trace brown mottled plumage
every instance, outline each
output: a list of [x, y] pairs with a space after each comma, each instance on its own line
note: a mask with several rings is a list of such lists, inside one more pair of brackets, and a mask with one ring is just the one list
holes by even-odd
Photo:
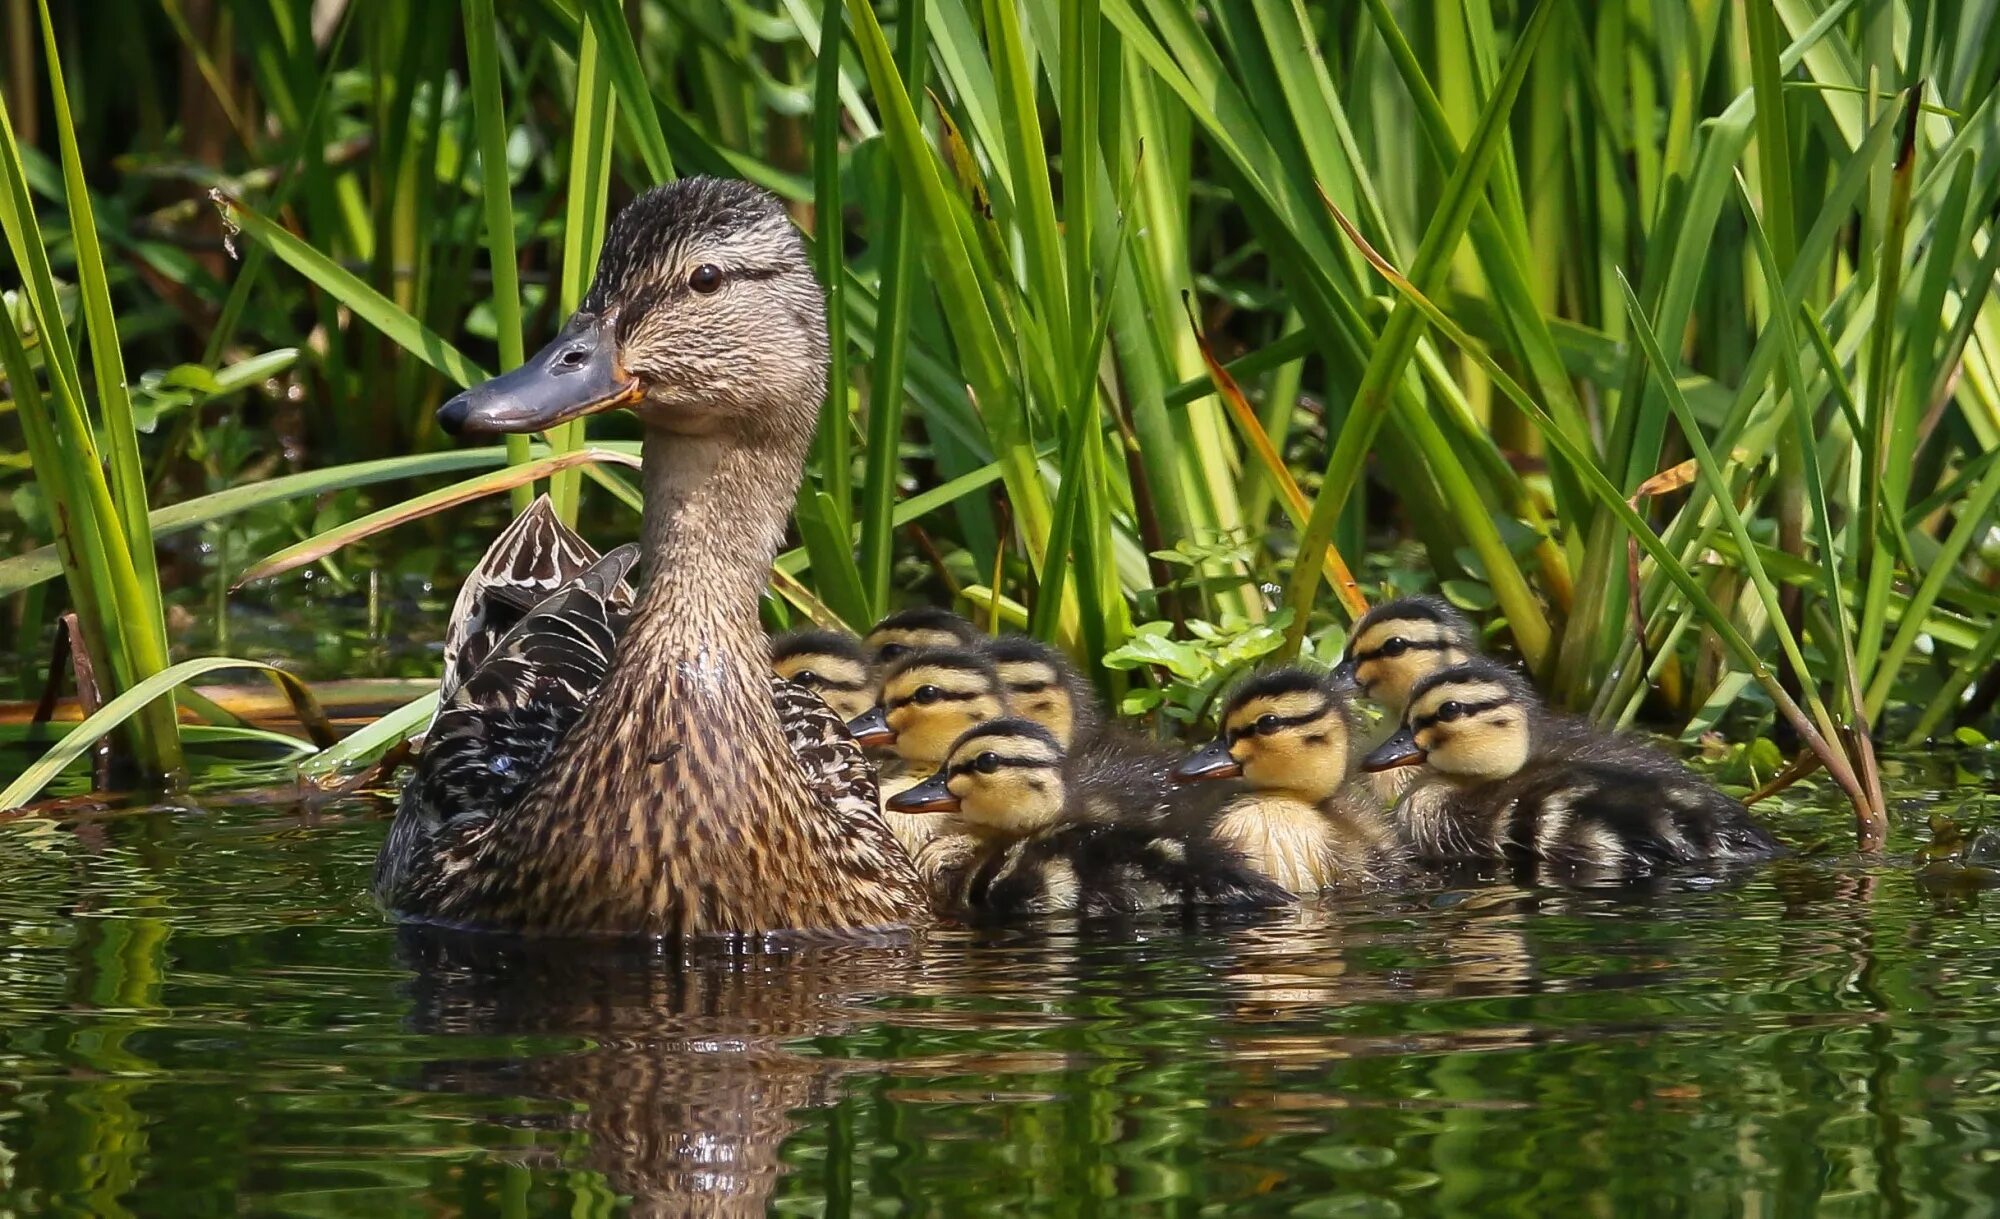
[[[823, 298], [796, 232], [775, 198], [745, 183], [694, 177], [640, 195], [612, 224], [591, 293], [556, 341], [521, 368], [458, 397], [439, 411], [448, 431], [530, 432], [597, 410], [629, 406], [643, 423], [645, 583], [607, 661], [616, 627], [605, 592], [558, 590], [561, 613], [528, 614], [548, 632], [515, 639], [505, 661], [523, 675], [514, 685], [472, 673], [440, 715], [378, 866], [377, 894], [404, 916], [533, 932], [680, 935], [916, 927], [930, 918], [912, 868], [876, 812], [872, 779], [858, 749], [816, 696], [775, 678], [756, 607], [790, 511], [823, 394], [827, 353]], [[549, 744], [499, 805], [459, 803], [452, 777], [470, 775], [478, 744], [504, 735], [525, 716]], [[549, 666], [567, 666], [572, 685], [601, 672], [580, 706], [550, 710], [532, 698]]]

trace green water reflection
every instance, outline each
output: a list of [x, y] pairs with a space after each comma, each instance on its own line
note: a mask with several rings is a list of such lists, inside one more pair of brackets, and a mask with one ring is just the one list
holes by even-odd
[[[921, 952], [866, 950], [677, 963], [642, 948], [540, 951], [483, 937], [395, 932], [363, 891], [388, 806], [360, 800], [319, 807], [209, 794], [180, 809], [80, 810], [0, 824], [0, 1214], [550, 1215], [787, 1213], [1072, 1214], [1969, 1214], [2000, 1195], [2000, 892], [1924, 888], [1908, 866], [1933, 798], [1905, 771], [1896, 857], [1869, 865], [1836, 853], [1795, 859], [1742, 877], [1640, 893], [1525, 890], [1496, 882], [1350, 902], [1228, 925], [940, 935]], [[1843, 822], [1830, 801], [1773, 817], [1791, 841], [1840, 838]], [[1999, 822], [1988, 772], [1950, 789], [1962, 820]]]

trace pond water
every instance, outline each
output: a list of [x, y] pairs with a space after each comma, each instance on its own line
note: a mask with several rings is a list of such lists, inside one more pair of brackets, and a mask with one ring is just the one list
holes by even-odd
[[[1968, 1214], [2000, 1199], [2000, 893], [1920, 884], [1910, 862], [1937, 787], [1965, 822], [1997, 823], [1992, 755], [1965, 754], [1919, 771], [1895, 766], [1898, 853], [1870, 862], [1830, 850], [1725, 880], [1689, 880], [1643, 892], [1526, 889], [1493, 880], [1222, 923], [941, 932], [920, 950], [865, 949], [681, 961], [641, 948], [557, 948], [391, 928], [364, 892], [390, 806], [369, 798], [305, 807], [285, 798], [210, 792], [172, 808], [58, 808], [0, 823], [0, 1214], [534, 1215], [795, 1213], [1420, 1215], [1425, 1214]], [[1845, 840], [1845, 817], [1824, 792], [1767, 818], [1791, 842]]]

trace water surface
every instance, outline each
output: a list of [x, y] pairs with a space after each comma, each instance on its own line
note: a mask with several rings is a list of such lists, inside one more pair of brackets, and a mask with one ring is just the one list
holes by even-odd
[[[1902, 792], [1891, 857], [1866, 863], [1835, 849], [1732, 877], [1617, 892], [1524, 888], [1494, 880], [1221, 923], [941, 932], [919, 951], [870, 949], [679, 961], [647, 948], [547, 949], [491, 937], [391, 929], [364, 892], [390, 807], [369, 798], [306, 807], [280, 794], [209, 792], [170, 808], [73, 806], [0, 823], [0, 1214], [288, 1215], [921, 1214], [1634, 1215], [1979, 1214], [2000, 1195], [2000, 892], [1925, 887], [1910, 868], [1937, 785], [1964, 821], [1997, 823], [1992, 762], [1891, 771]], [[1790, 842], [1844, 841], [1845, 819], [1826, 794], [1768, 819]]]

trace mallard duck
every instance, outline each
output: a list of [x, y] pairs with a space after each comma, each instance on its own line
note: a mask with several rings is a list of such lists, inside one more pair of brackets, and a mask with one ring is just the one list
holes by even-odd
[[1028, 635], [1006, 634], [983, 641], [982, 649], [997, 671], [1005, 688], [1011, 713], [1044, 726], [1067, 750], [1073, 751], [1096, 736], [1106, 727], [1103, 707], [1091, 685], [1060, 650]]
[[1240, 852], [1249, 864], [1295, 894], [1315, 894], [1326, 888], [1376, 885], [1396, 876], [1409, 855], [1386, 815], [1385, 804], [1365, 782], [1351, 782], [1352, 728], [1346, 684], [1327, 674], [1296, 667], [1268, 671], [1246, 680], [1226, 699], [1217, 740], [1186, 759], [1175, 771], [1175, 778], [1190, 781], [1242, 776], [1253, 791], [1231, 802], [1214, 826], [1215, 837]]
[[943, 828], [938, 818], [909, 816], [890, 807], [887, 798], [931, 775], [949, 754], [953, 744], [967, 729], [1007, 715], [1005, 688], [992, 662], [979, 650], [957, 648], [932, 648], [906, 652], [888, 664], [882, 679], [878, 702], [846, 725], [854, 738], [863, 748], [892, 750], [896, 762], [882, 768], [879, 778], [884, 820], [912, 858]]
[[1764, 860], [1781, 853], [1780, 845], [1749, 816], [1744, 806], [1650, 745], [1547, 711], [1525, 678], [1488, 658], [1447, 666], [1416, 683], [1400, 730], [1362, 760], [1370, 771], [1420, 764], [1426, 769], [1397, 805], [1395, 818], [1420, 855], [1431, 860], [1503, 860], [1544, 865], [1558, 876], [1576, 879], [1634, 878], [1677, 866]]
[[1363, 695], [1382, 705], [1393, 717], [1400, 717], [1416, 682], [1434, 670], [1469, 659], [1479, 653], [1478, 632], [1469, 619], [1440, 597], [1425, 595], [1397, 599], [1374, 607], [1354, 625], [1339, 665], [1332, 671], [1336, 680], [1352, 682]]
[[862, 714], [875, 703], [875, 681], [861, 639], [849, 633], [836, 630], [809, 628], [791, 631], [774, 638], [771, 643], [773, 667], [779, 676], [815, 692], [846, 722]]
[[746, 183], [693, 177], [641, 194], [610, 225], [591, 291], [555, 340], [521, 367], [447, 401], [437, 416], [449, 434], [529, 433], [615, 406], [631, 409], [643, 427], [645, 581], [621, 630], [618, 589], [603, 561], [555, 588], [472, 664], [465, 644], [453, 660], [463, 673], [428, 733], [376, 869], [375, 892], [403, 917], [530, 932], [674, 935], [919, 928], [931, 917], [912, 865], [880, 818], [872, 772], [840, 720], [817, 695], [774, 675], [757, 607], [799, 483], [826, 382], [825, 302], [798, 235], [776, 198]]
[[976, 646], [987, 637], [963, 617], [947, 610], [926, 606], [916, 606], [889, 614], [873, 625], [864, 637], [864, 648], [879, 669], [913, 651]]
[[1088, 787], [1069, 772], [1061, 744], [1043, 727], [1023, 718], [1001, 718], [970, 729], [959, 738], [938, 770], [922, 782], [889, 798], [890, 809], [911, 816], [952, 814], [953, 831], [934, 838], [925, 854], [943, 857], [932, 866], [937, 881], [958, 913], [985, 919], [1068, 912], [1097, 916], [1185, 906], [1264, 907], [1288, 903], [1291, 896], [1252, 869], [1232, 850], [1202, 832], [1203, 821], [1176, 827], [1122, 806], [1118, 791]]

